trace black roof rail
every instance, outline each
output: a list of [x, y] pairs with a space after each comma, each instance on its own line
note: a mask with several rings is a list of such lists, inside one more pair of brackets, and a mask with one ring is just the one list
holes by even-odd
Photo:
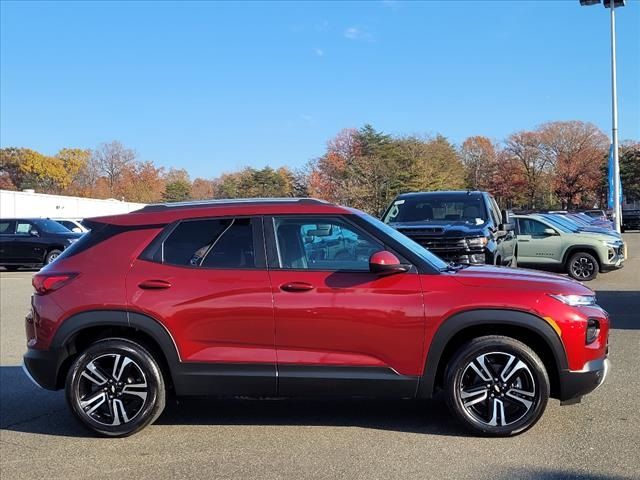
[[252, 205], [274, 205], [290, 203], [299, 204], [316, 204], [327, 205], [330, 203], [323, 200], [310, 198], [281, 197], [283, 198], [251, 198], [229, 199], [218, 199], [178, 202], [150, 204], [134, 212], [142, 212], [163, 211], [186, 208], [205, 208], [215, 206]]

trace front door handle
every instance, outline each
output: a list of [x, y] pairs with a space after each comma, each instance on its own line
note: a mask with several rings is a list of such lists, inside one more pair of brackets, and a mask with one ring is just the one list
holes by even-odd
[[524, 243], [525, 242], [529, 242], [529, 240], [523, 239], [518, 239], [518, 242]]
[[313, 285], [303, 282], [291, 282], [280, 285], [281, 290], [289, 292], [302, 292], [309, 291], [314, 289]]
[[138, 284], [139, 287], [143, 289], [166, 289], [171, 287], [171, 283], [165, 280], [152, 279], [150, 280], [145, 280]]

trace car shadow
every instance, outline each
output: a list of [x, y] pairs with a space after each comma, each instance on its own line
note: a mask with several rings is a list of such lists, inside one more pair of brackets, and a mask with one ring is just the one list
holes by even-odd
[[[404, 432], [452, 436], [465, 436], [469, 435], [450, 415], [444, 402], [439, 398], [427, 401], [409, 400], [347, 399], [259, 399], [235, 398], [227, 399], [205, 398], [176, 398], [170, 397], [164, 412], [156, 423], [163, 425], [220, 425], [335, 426], [354, 427]], [[1, 366], [0, 371], [0, 430], [7, 430], [58, 436], [84, 437], [92, 435], [75, 420], [67, 407], [63, 392], [42, 390], [35, 386], [18, 366]]]
[[[180, 398], [170, 400], [165, 411], [156, 423], [166, 425], [255, 425], [344, 426], [404, 432], [452, 436], [468, 436], [468, 432], [458, 425], [449, 413], [441, 398], [425, 401], [411, 400], [335, 399], [245, 399]], [[67, 407], [63, 392], [53, 392], [40, 389], [29, 380], [19, 366], [0, 366], [0, 429], [60, 436], [92, 436], [72, 416]], [[598, 303], [610, 313], [613, 330], [627, 330], [640, 329], [640, 291], [615, 291], [597, 290]], [[553, 476], [552, 472], [545, 476], [530, 478], [573, 478], [564, 476]]]
[[30, 268], [24, 267], [26, 268], [20, 268], [17, 270], [9, 270], [4, 267], [0, 267], [0, 272], [14, 272], [18, 273], [23, 272], [33, 272], [33, 273], [37, 272], [41, 269], [37, 267]]
[[578, 471], [550, 469], [533, 469], [519, 466], [518, 468], [511, 471], [497, 472], [493, 478], [497, 480], [509, 480], [513, 479], [526, 480], [599, 480], [626, 480], [631, 478], [607, 474], [606, 475], [594, 474]]

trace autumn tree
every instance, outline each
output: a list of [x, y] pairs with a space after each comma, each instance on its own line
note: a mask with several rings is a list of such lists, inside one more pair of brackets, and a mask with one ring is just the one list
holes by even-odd
[[497, 168], [497, 155], [496, 148], [491, 140], [483, 136], [474, 136], [466, 139], [463, 143], [460, 149], [460, 158], [465, 169], [465, 179], [467, 187], [477, 190], [487, 190], [495, 169]]
[[46, 193], [60, 193], [68, 187], [82, 166], [82, 161], [76, 154], [75, 149], [64, 149], [56, 156], [50, 157], [28, 148], [7, 148], [1, 150], [1, 172], [5, 185], [19, 189], [31, 188]]
[[128, 201], [144, 203], [152, 203], [162, 201], [165, 188], [165, 181], [162, 167], [156, 167], [154, 163], [150, 161], [140, 162], [135, 161], [127, 165], [122, 172], [120, 184], [118, 191], [120, 196]]
[[351, 197], [349, 175], [347, 171], [361, 152], [361, 145], [358, 131], [354, 129], [344, 129], [327, 143], [327, 151], [323, 156], [310, 162], [307, 166], [308, 178], [307, 186], [309, 195], [339, 204], [349, 204]]
[[526, 205], [531, 208], [535, 208], [544, 202], [545, 180], [549, 180], [552, 165], [548, 156], [543, 154], [542, 149], [542, 140], [539, 132], [524, 131], [520, 131], [509, 136], [506, 142], [505, 149], [506, 154], [514, 161], [520, 165], [524, 181], [523, 187], [526, 197]]
[[61, 161], [66, 174], [64, 179], [58, 186], [61, 192], [69, 193], [74, 190], [74, 185], [81, 177], [83, 173], [87, 168], [91, 157], [91, 151], [87, 149], [73, 148], [63, 148], [56, 154], [56, 158]]
[[196, 178], [193, 182], [191, 186], [191, 198], [195, 200], [201, 200], [214, 198], [215, 181], [202, 178]]
[[598, 128], [594, 124], [577, 121], [548, 122], [537, 129], [540, 140], [540, 148], [541, 154], [552, 169], [552, 184], [554, 192], [560, 200], [563, 208], [572, 208], [577, 205], [592, 206], [597, 198], [597, 191], [601, 176], [601, 170], [609, 144], [608, 137]]
[[496, 157], [493, 165], [491, 169], [489, 178], [485, 179], [486, 183], [484, 188], [494, 196], [499, 205], [507, 208], [527, 204], [528, 196], [524, 193], [526, 190], [527, 182], [523, 173], [523, 168], [516, 158], [512, 156], [505, 150], [500, 149], [496, 151]]

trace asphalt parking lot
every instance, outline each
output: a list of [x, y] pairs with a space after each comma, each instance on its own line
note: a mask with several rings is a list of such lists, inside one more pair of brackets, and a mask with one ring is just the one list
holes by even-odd
[[622, 270], [604, 274], [589, 284], [612, 317], [611, 348], [612, 371], [604, 385], [577, 405], [561, 407], [558, 401], [551, 401], [541, 421], [531, 431], [511, 439], [472, 438], [451, 419], [442, 401], [416, 402], [411, 401], [191, 400], [170, 405], [156, 424], [127, 439], [95, 439], [76, 423], [67, 409], [63, 393], [38, 390], [22, 373], [20, 365], [25, 346], [22, 320], [29, 304], [31, 272], [0, 272], [0, 474], [2, 480], [26, 478], [178, 478], [297, 479], [301, 478], [344, 479], [439, 478], [464, 479], [553, 479], [572, 478], [593, 479], [640, 478], [640, 360], [640, 232], [624, 234], [630, 256]]

